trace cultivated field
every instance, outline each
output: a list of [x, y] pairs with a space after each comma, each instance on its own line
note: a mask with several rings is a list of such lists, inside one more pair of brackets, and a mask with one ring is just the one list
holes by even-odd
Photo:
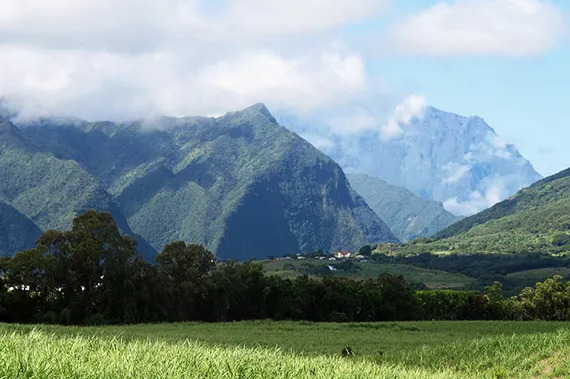
[[[496, 378], [569, 377], [570, 363], [566, 358], [570, 352], [570, 324], [543, 322], [429, 322], [338, 324], [257, 321], [213, 324], [193, 323], [92, 327], [29, 326], [0, 324], [0, 377], [52, 378], [69, 377], [113, 377], [266, 378], [460, 378], [483, 377]], [[341, 357], [341, 350], [349, 345], [356, 354], [350, 358]]]
[[377, 279], [381, 274], [401, 275], [407, 280], [411, 282], [424, 284], [428, 289], [438, 289], [449, 288], [458, 289], [466, 287], [475, 282], [475, 279], [465, 275], [433, 269], [426, 269], [404, 264], [383, 264], [371, 262], [362, 263], [358, 262], [353, 263], [354, 271], [345, 271], [341, 269], [333, 271], [328, 271], [328, 266], [339, 264], [336, 262], [332, 263], [327, 260], [322, 261], [313, 259], [301, 260], [286, 260], [278, 261], [270, 260], [260, 261], [263, 265], [264, 272], [269, 275], [278, 275], [287, 278], [294, 278], [302, 274], [306, 274], [311, 277], [323, 276], [316, 273], [325, 273], [329, 276], [336, 277], [342, 277], [366, 279]]

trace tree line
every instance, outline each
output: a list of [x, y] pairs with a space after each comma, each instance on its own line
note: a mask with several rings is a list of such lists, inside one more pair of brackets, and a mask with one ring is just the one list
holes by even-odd
[[495, 283], [482, 292], [467, 292], [448, 290], [414, 291], [401, 276], [384, 275], [375, 280], [359, 280], [329, 277], [314, 279], [305, 275], [292, 279], [264, 275], [261, 265], [252, 263], [216, 262], [215, 256], [202, 246], [179, 241], [168, 244], [152, 264], [143, 260], [138, 253], [135, 239], [121, 234], [110, 213], [89, 211], [75, 218], [70, 231], [48, 231], [39, 238], [34, 248], [0, 259], [0, 322], [37, 322], [67, 324], [91, 324], [190, 321], [207, 321], [211, 322], [256, 319], [327, 321], [341, 322], [402, 320], [521, 319], [570, 320], [570, 285], [557, 277], [523, 290], [518, 296], [505, 298], [499, 283]]
[[[505, 294], [518, 296], [524, 287], [536, 285], [534, 281], [530, 278], [507, 275], [512, 273], [542, 268], [570, 267], [570, 257], [565, 255], [558, 256], [546, 253], [525, 253], [507, 254], [503, 253], [489, 254], [461, 254], [453, 253], [446, 255], [439, 255], [428, 253], [422, 253], [411, 255], [387, 254], [379, 253], [371, 254], [373, 246], [364, 246], [360, 253], [368, 253], [367, 258], [377, 263], [388, 264], [404, 264], [429, 269], [433, 269], [463, 274], [476, 279], [469, 289], [482, 290], [491, 283], [496, 281], [501, 283]], [[418, 289], [418, 284], [414, 285]]]

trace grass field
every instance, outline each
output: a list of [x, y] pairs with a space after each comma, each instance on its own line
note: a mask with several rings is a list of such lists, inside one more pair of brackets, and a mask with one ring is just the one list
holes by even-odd
[[528, 285], [534, 285], [536, 282], [544, 280], [544, 278], [549, 278], [558, 275], [562, 276], [564, 280], [570, 279], [570, 267], [556, 267], [552, 268], [543, 268], [528, 270], [520, 271], [512, 273], [507, 274], [505, 278], [513, 280], [526, 283]]
[[[545, 322], [419, 322], [328, 324], [320, 323], [253, 321], [215, 324], [191, 323], [93, 327], [67, 327], [0, 324], [0, 377], [110, 377], [275, 378], [386, 378], [553, 377], [569, 377], [570, 365], [565, 358], [570, 352], [570, 324]], [[354, 350], [355, 356], [349, 359], [340, 357], [341, 349], [348, 346]]]
[[[337, 270], [327, 272], [327, 275], [339, 277], [359, 278], [366, 279], [377, 279], [381, 274], [402, 275], [407, 281], [417, 283], [423, 283], [428, 288], [432, 289], [455, 288], [462, 288], [468, 286], [476, 280], [465, 275], [432, 269], [427, 269], [405, 264], [383, 264], [371, 262], [362, 263], [358, 262], [354, 262], [355, 271], [349, 271]], [[260, 261], [263, 265], [264, 272], [267, 274], [291, 278], [304, 274], [311, 276], [312, 268], [327, 268], [328, 265], [334, 265], [338, 263], [325, 260], [308, 259], [306, 260], [284, 260], [280, 261], [270, 260]]]

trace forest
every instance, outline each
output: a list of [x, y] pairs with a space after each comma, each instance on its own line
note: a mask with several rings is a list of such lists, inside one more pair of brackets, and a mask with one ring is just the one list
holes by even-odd
[[85, 324], [111, 324], [183, 321], [207, 321], [212, 322], [262, 319], [346, 322], [363, 321], [424, 320], [570, 320], [570, 283], [565, 283], [561, 277], [555, 277], [526, 288], [517, 296], [505, 297], [500, 282], [491, 283], [482, 291], [432, 290], [414, 290], [401, 276], [383, 275], [376, 279], [363, 280], [331, 277], [313, 278], [303, 275], [293, 278], [264, 275], [260, 263], [217, 262], [215, 256], [202, 246], [176, 241], [168, 244], [152, 263], [145, 261], [138, 252], [135, 239], [121, 234], [110, 213], [89, 211], [75, 218], [70, 231], [47, 231], [37, 240], [36, 247], [0, 260], [0, 321], [26, 323]]

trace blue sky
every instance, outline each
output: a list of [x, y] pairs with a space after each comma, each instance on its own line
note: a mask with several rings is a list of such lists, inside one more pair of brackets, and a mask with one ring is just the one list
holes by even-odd
[[[382, 76], [393, 87], [424, 95], [429, 104], [444, 110], [465, 115], [480, 115], [504, 138], [517, 145], [522, 154], [530, 160], [541, 174], [550, 175], [570, 166], [570, 108], [570, 50], [567, 41], [562, 40], [555, 48], [537, 55], [518, 57], [487, 55], [434, 57], [426, 56], [409, 56], [372, 59], [367, 63], [374, 75]], [[436, 3], [436, 1], [408, 1], [405, 11]], [[570, 1], [555, 1], [555, 5], [568, 17], [570, 13]]]
[[134, 2], [99, 0], [34, 2], [5, 0], [0, 15], [0, 95], [20, 110], [23, 118], [49, 114], [68, 115], [90, 119], [125, 119], [163, 114], [182, 115], [216, 115], [264, 101], [273, 112], [292, 115], [308, 121], [320, 120], [313, 133], [324, 140], [332, 135], [357, 134], [371, 129], [384, 130], [397, 120], [391, 113], [398, 109], [400, 119], [417, 114], [423, 105], [431, 105], [450, 112], [483, 117], [506, 140], [515, 144], [544, 176], [570, 166], [570, 112], [569, 77], [570, 57], [568, 23], [570, 2], [559, 0], [429, 0], [406, 1], [386, 0], [217, 0], [141, 0]]

